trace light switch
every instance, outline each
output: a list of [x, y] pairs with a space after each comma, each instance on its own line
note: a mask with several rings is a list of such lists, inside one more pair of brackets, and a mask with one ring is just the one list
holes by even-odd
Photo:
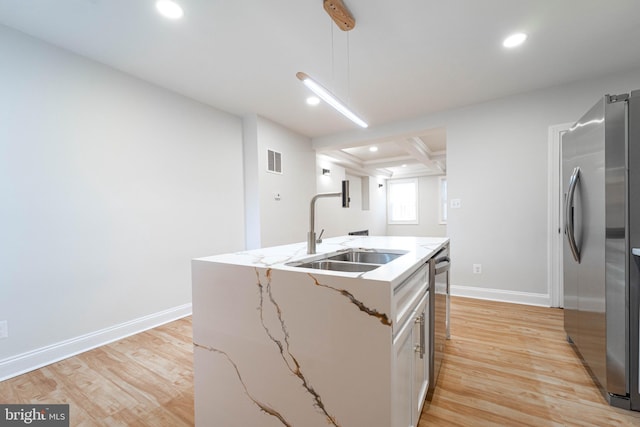
[[279, 192], [275, 192], [277, 193], [274, 193], [274, 200], [279, 201], [281, 200], [281, 196]]
[[456, 209], [461, 208], [461, 199], [451, 199], [450, 202], [450, 208], [452, 209]]

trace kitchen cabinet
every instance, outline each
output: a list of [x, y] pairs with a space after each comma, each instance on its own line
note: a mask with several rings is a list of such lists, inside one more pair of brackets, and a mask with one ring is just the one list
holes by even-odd
[[414, 352], [413, 327], [406, 327], [398, 336], [394, 344], [395, 366], [395, 373], [396, 377], [393, 397], [394, 399], [394, 427], [405, 427], [415, 425], [414, 417], [413, 390], [413, 378]]
[[414, 365], [413, 412], [416, 416], [415, 421], [413, 425], [417, 425], [426, 396], [429, 385], [429, 343], [430, 339], [429, 334], [429, 304], [430, 292], [428, 291], [423, 298], [414, 317], [414, 326], [412, 335], [414, 338]]
[[396, 236], [342, 236], [323, 240], [313, 258], [324, 257], [337, 265], [345, 251], [397, 253], [402, 255], [366, 271], [311, 269], [305, 243], [252, 250], [192, 260], [195, 410], [195, 426], [242, 426], [361, 427], [409, 427], [417, 424], [429, 382], [430, 328], [431, 300], [429, 260], [449, 242], [447, 238]]
[[397, 294], [404, 292], [411, 296], [406, 311], [410, 314], [402, 317], [404, 321], [399, 327], [394, 337], [393, 343], [395, 362], [395, 378], [393, 416], [393, 427], [404, 427], [417, 426], [429, 384], [429, 357], [430, 353], [429, 348], [430, 339], [429, 334], [429, 302], [430, 294], [428, 286], [429, 273], [428, 265], [425, 265], [399, 286]]

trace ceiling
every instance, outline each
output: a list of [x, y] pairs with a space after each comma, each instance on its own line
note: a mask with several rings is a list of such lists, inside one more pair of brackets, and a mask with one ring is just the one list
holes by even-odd
[[389, 178], [399, 178], [412, 176], [441, 175], [446, 174], [446, 128], [435, 128], [415, 136], [398, 138], [392, 141], [344, 148], [326, 149], [320, 152], [332, 160], [348, 169], [351, 173]]
[[[343, 0], [356, 20], [356, 27], [348, 33], [340, 31], [323, 9], [322, 0], [178, 0], [186, 12], [182, 20], [170, 21], [155, 13], [154, 0], [0, 0], [0, 23], [235, 115], [258, 114], [311, 138], [354, 131], [357, 127], [324, 104], [313, 107], [304, 103], [309, 93], [295, 76], [301, 70], [320, 81], [369, 123], [371, 128], [461, 106], [640, 66], [640, 49], [628, 48], [640, 38], [640, 0]], [[363, 170], [374, 169], [397, 175], [416, 167], [433, 174], [444, 168], [446, 129], [435, 130], [381, 145], [375, 155], [359, 147], [334, 150]], [[524, 31], [530, 36], [526, 44], [517, 49], [507, 50], [500, 45], [504, 37], [516, 31]]]

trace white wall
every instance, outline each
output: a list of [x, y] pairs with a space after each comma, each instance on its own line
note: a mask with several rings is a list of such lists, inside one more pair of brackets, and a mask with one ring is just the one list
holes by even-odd
[[242, 120], [0, 26], [0, 235], [0, 320], [8, 320], [10, 337], [0, 341], [0, 377], [9, 374], [1, 368], [25, 353], [94, 333], [143, 317], [191, 303], [190, 262], [191, 258], [244, 249], [242, 153]]
[[440, 223], [439, 210], [440, 197], [438, 176], [423, 176], [418, 178], [419, 201], [418, 210], [419, 219], [418, 224], [388, 224], [386, 230], [386, 235], [405, 236], [419, 236], [442, 237], [447, 236], [447, 225]]
[[[305, 241], [308, 227], [308, 204], [314, 193], [315, 187], [315, 153], [311, 146], [311, 140], [267, 119], [254, 115], [248, 115], [244, 117], [245, 184], [247, 213], [247, 238], [248, 248], [258, 248]], [[267, 171], [267, 150], [272, 150], [282, 154], [282, 175]], [[279, 201], [274, 195], [279, 194]]]
[[[371, 177], [368, 182], [369, 200], [369, 210], [363, 210], [362, 197], [363, 185], [367, 185], [360, 177], [348, 174], [344, 168], [328, 161], [322, 156], [317, 156], [316, 167], [317, 193], [332, 193], [341, 192], [341, 181], [347, 179], [350, 183], [350, 208], [342, 208], [341, 198], [319, 198], [316, 203], [316, 234], [319, 235], [322, 229], [326, 229], [322, 238], [346, 235], [351, 231], [369, 230], [369, 235], [386, 235], [386, 204], [385, 187], [379, 187], [378, 184], [384, 184], [384, 180]], [[322, 175], [322, 168], [331, 170], [331, 176]]]
[[[547, 260], [547, 158], [549, 126], [576, 120], [605, 93], [621, 93], [640, 88], [640, 68], [598, 78], [577, 82], [436, 114], [413, 120], [315, 139], [312, 144], [319, 149], [339, 144], [388, 139], [396, 135], [406, 135], [437, 127], [447, 127], [447, 170], [449, 198], [461, 198], [462, 208], [449, 210], [448, 233], [451, 239], [452, 268], [451, 277], [454, 292], [473, 296], [548, 305]], [[472, 274], [473, 263], [482, 263], [482, 274]]]
[[261, 224], [260, 205], [261, 201], [260, 194], [260, 180], [261, 174], [259, 168], [259, 153], [257, 115], [253, 114], [248, 114], [243, 117], [243, 152], [244, 186], [245, 226], [246, 249], [255, 249], [261, 247]]
[[[640, 69], [629, 72], [533, 92], [443, 114], [441, 119], [447, 123], [447, 154], [449, 198], [461, 198], [462, 208], [449, 210], [449, 231], [452, 241], [452, 253], [456, 262], [452, 274], [454, 285], [470, 286], [479, 289], [458, 289], [464, 294], [548, 304], [549, 292], [547, 254], [548, 230], [547, 226], [548, 128], [552, 125], [575, 121], [605, 93], [619, 93], [640, 88]], [[472, 274], [473, 263], [482, 263], [482, 274]]]

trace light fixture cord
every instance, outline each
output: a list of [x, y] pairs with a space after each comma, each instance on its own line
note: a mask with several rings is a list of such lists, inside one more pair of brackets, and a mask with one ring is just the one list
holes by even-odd
[[333, 23], [330, 19], [329, 21], [331, 32], [331, 76], [332, 86], [335, 87], [335, 65], [334, 56], [335, 58], [334, 49], [334, 32]]
[[347, 32], [347, 104], [350, 105], [350, 45], [349, 40], [350, 42], [349, 32]]

